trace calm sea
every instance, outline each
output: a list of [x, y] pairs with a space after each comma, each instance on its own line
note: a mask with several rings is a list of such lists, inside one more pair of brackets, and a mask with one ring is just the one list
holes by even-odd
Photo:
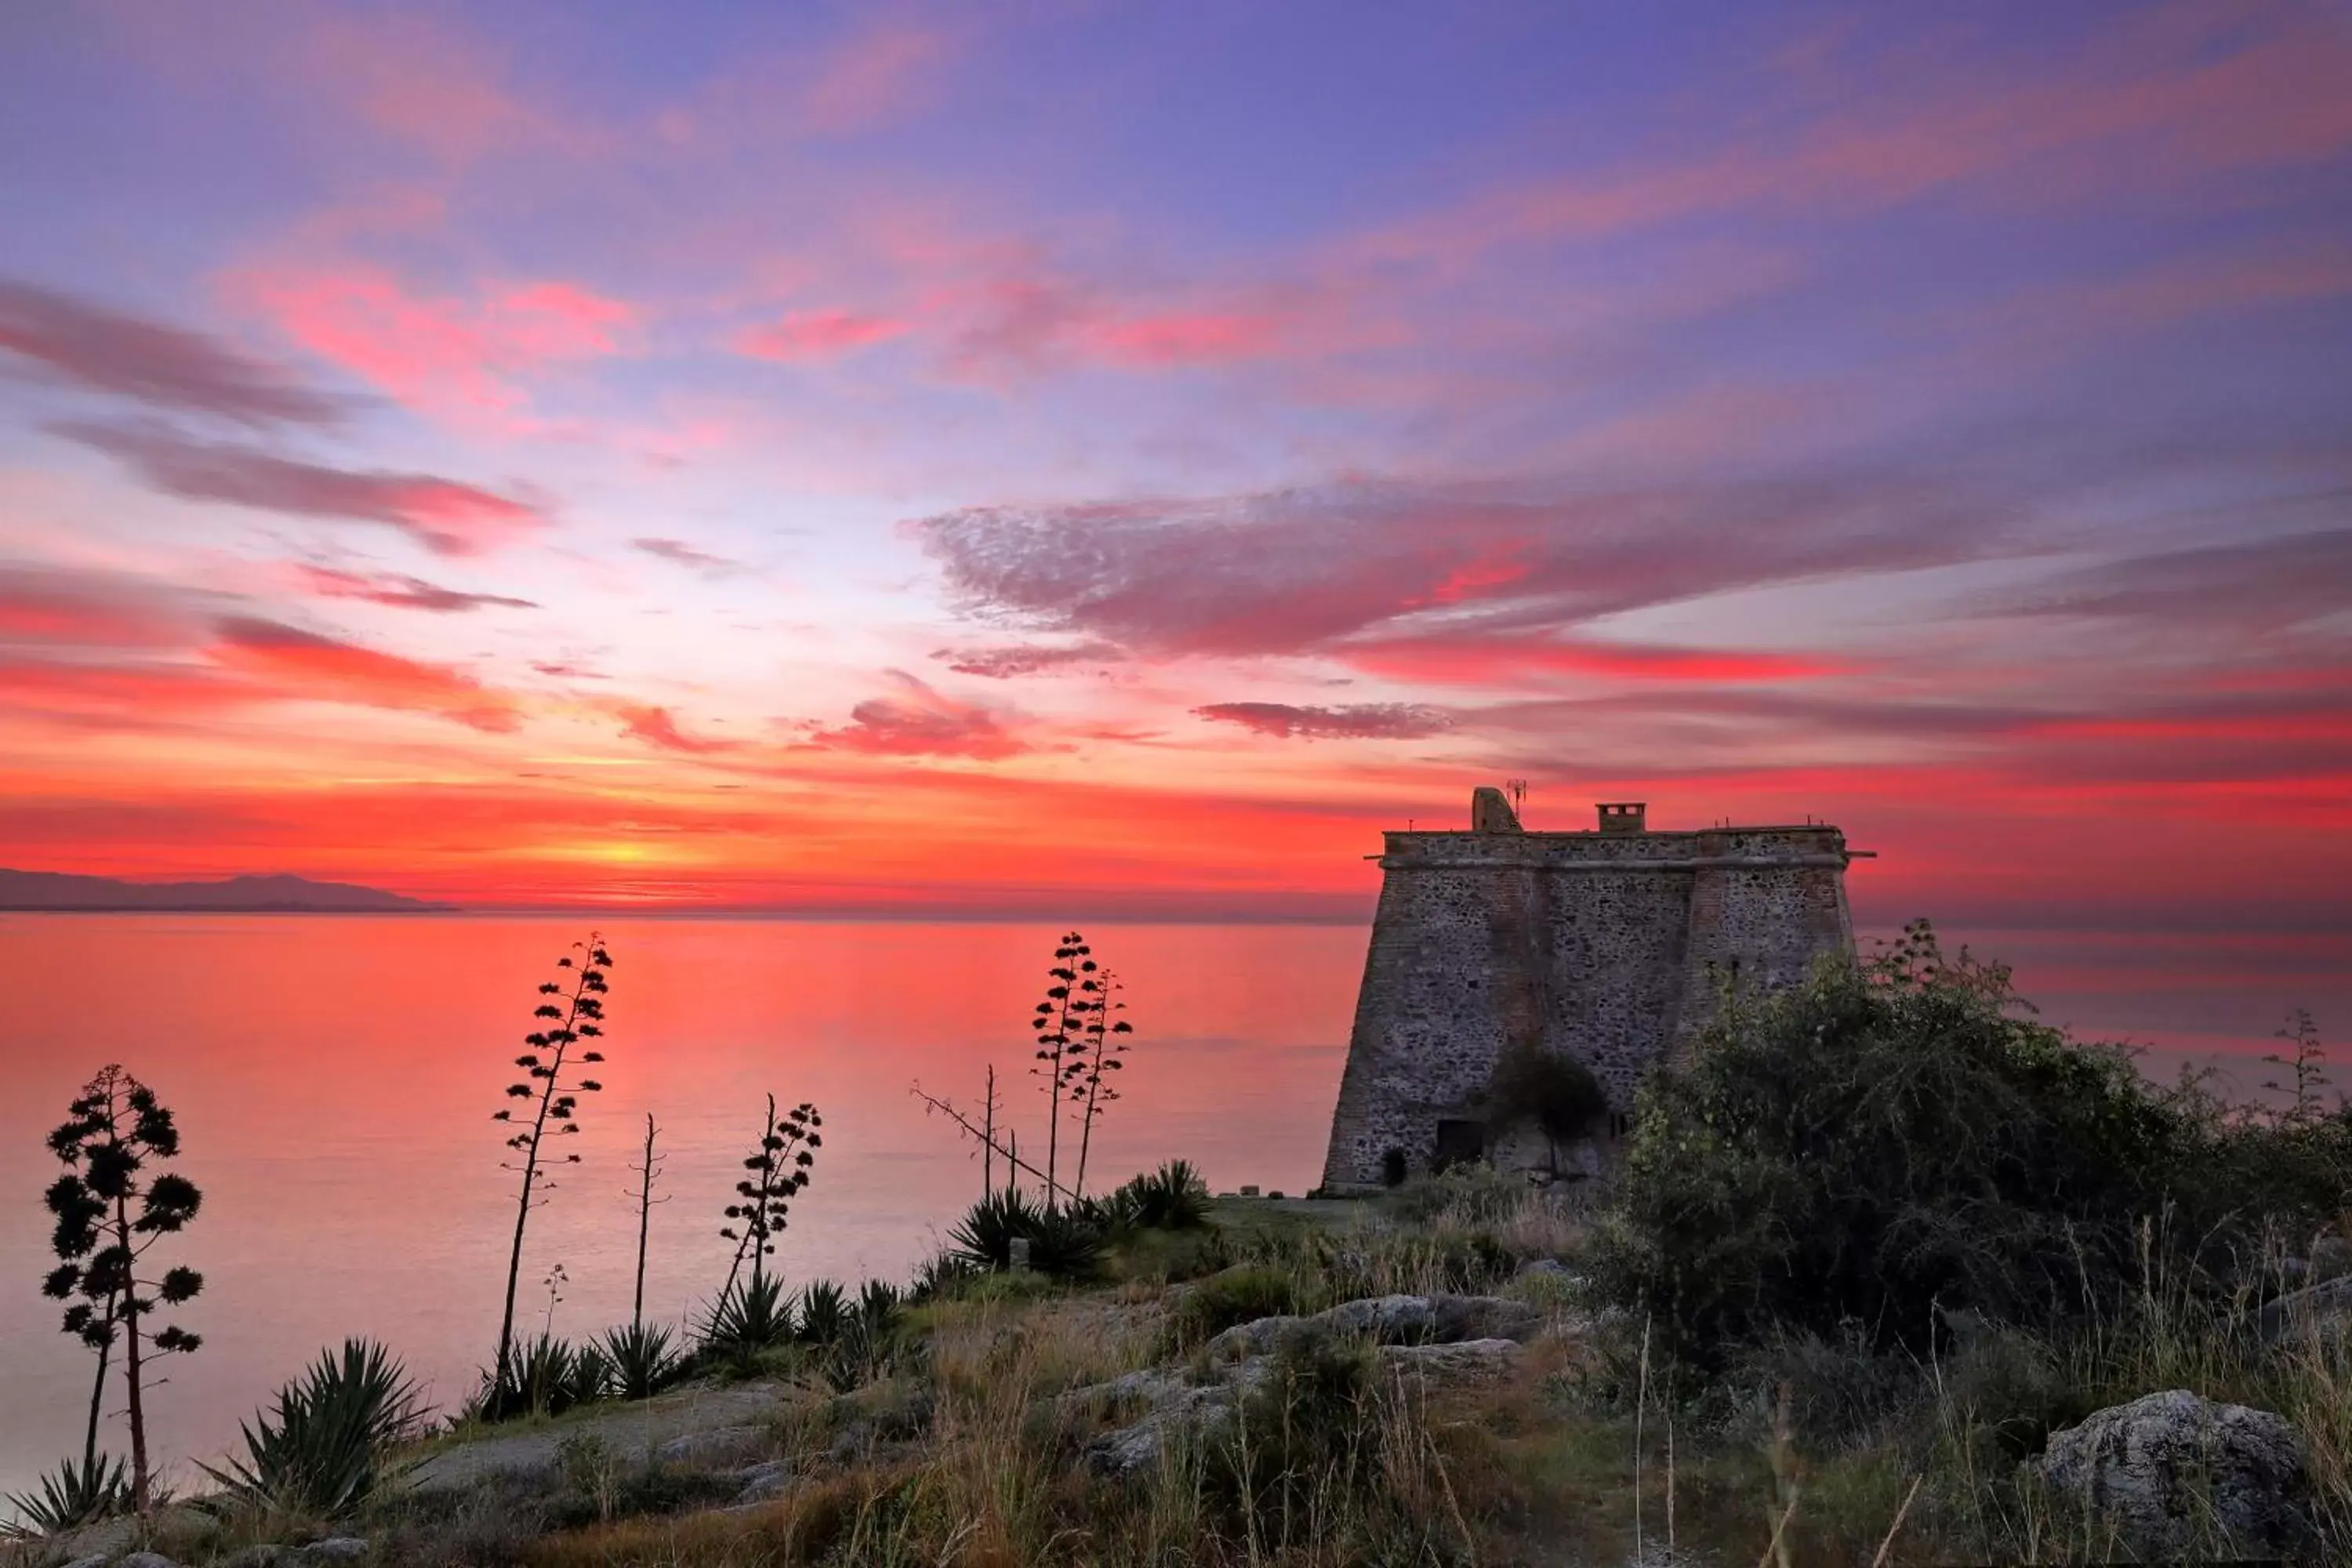
[[[150, 1398], [155, 1451], [184, 1479], [234, 1439], [237, 1423], [321, 1347], [353, 1333], [384, 1339], [445, 1404], [460, 1400], [492, 1352], [514, 1194], [492, 1113], [552, 963], [587, 922], [540, 917], [0, 916], [0, 1489], [17, 1488], [78, 1444], [91, 1363], [38, 1292], [48, 1241], [39, 1194], [57, 1170], [41, 1140], [91, 1071], [118, 1060], [157, 1089], [183, 1126], [183, 1168], [205, 1192], [201, 1217], [161, 1252], [205, 1271], [205, 1294], [178, 1315], [205, 1348], [163, 1364], [169, 1381]], [[648, 1315], [679, 1321], [706, 1299], [727, 1268], [721, 1215], [769, 1094], [821, 1107], [826, 1144], [780, 1255], [793, 1278], [904, 1278], [982, 1186], [972, 1150], [910, 1095], [913, 1085], [974, 1104], [991, 1061], [1028, 1154], [1044, 1128], [1025, 1028], [1057, 931], [1045, 926], [658, 919], [604, 922], [614, 959], [604, 1091], [584, 1105], [573, 1166], [530, 1224], [520, 1301], [522, 1325], [574, 1335], [626, 1320], [635, 1248], [632, 1159], [649, 1110], [662, 1130], [646, 1292]], [[1110, 1182], [1175, 1154], [1194, 1159], [1215, 1184], [1302, 1190], [1316, 1182], [1366, 939], [1358, 927], [1112, 925], [1091, 931], [1098, 954], [1126, 978], [1136, 1046], [1094, 1148], [1091, 1174]], [[2255, 1053], [2286, 1005], [2345, 1004], [2343, 947], [2150, 950], [2147, 938], [2000, 943], [2057, 1021], [2171, 1043], [2161, 1067], [2193, 1048]], [[554, 1302], [541, 1283], [560, 1262], [568, 1279]]]

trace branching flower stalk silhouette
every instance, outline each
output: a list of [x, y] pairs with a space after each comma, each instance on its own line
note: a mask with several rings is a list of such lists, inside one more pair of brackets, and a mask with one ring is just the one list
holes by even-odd
[[[592, 932], [585, 942], [573, 944], [581, 958], [565, 955], [558, 960], [558, 968], [577, 970], [570, 993], [556, 982], [542, 983], [538, 989], [543, 999], [533, 1016], [551, 1021], [555, 1026], [526, 1036], [529, 1051], [514, 1059], [528, 1079], [507, 1087], [509, 1098], [533, 1102], [530, 1125], [507, 1139], [507, 1147], [521, 1158], [503, 1163], [502, 1168], [520, 1173], [520, 1186], [496, 1363], [494, 1394], [502, 1394], [512, 1386], [514, 1317], [528, 1215], [551, 1185], [545, 1170], [553, 1161], [547, 1139], [578, 1134], [577, 1096], [600, 1091], [603, 1084], [591, 1078], [566, 1079], [574, 1046], [601, 1037], [607, 971], [614, 965], [598, 932]], [[605, 1059], [600, 1050], [583, 1047], [577, 1063], [591, 1066]], [[494, 1111], [494, 1120], [516, 1123], [513, 1107]], [[567, 1154], [563, 1163], [579, 1163], [578, 1154]]]
[[139, 1262], [162, 1237], [182, 1231], [198, 1212], [203, 1196], [194, 1184], [174, 1171], [159, 1172], [142, 1184], [141, 1174], [150, 1164], [176, 1159], [181, 1142], [173, 1114], [144, 1084], [110, 1064], [90, 1080], [68, 1108], [68, 1119], [48, 1134], [47, 1147], [69, 1169], [47, 1190], [46, 1204], [56, 1219], [52, 1247], [60, 1263], [43, 1281], [44, 1293], [61, 1301], [79, 1296], [63, 1313], [62, 1329], [84, 1340], [100, 1357], [85, 1442], [84, 1469], [96, 1471], [97, 1431], [111, 1346], [121, 1338], [131, 1445], [132, 1504], [142, 1511], [151, 1500], [144, 1395], [148, 1357], [195, 1352], [202, 1339], [173, 1324], [142, 1337], [142, 1321], [161, 1305], [180, 1305], [200, 1294], [204, 1278], [194, 1269], [174, 1266], [154, 1280], [139, 1277]]
[[1058, 1192], [1058, 1134], [1070, 1071], [1083, 1053], [1087, 1016], [1097, 1009], [1100, 985], [1091, 951], [1079, 932], [1066, 933], [1056, 949], [1045, 1000], [1037, 1005], [1033, 1021], [1036, 1045], [1033, 1075], [1043, 1078], [1050, 1106], [1045, 1173], [1047, 1207], [1055, 1206]]
[[654, 1199], [653, 1191], [667, 1156], [655, 1152], [658, 1129], [652, 1112], [646, 1115], [646, 1133], [641, 1163], [631, 1167], [640, 1176], [640, 1186], [625, 1194], [638, 1200], [639, 1221], [632, 1322], [632, 1332], [642, 1332], [644, 1289], [651, 1205], [657, 1202], [667, 1203], [669, 1198]]
[[765, 1284], [765, 1258], [776, 1251], [774, 1237], [787, 1226], [790, 1200], [810, 1182], [815, 1150], [822, 1148], [822, 1118], [814, 1105], [803, 1101], [779, 1119], [772, 1093], [767, 1097], [763, 1134], [754, 1152], [741, 1163], [751, 1175], [736, 1184], [740, 1201], [723, 1211], [730, 1224], [721, 1228], [720, 1236], [738, 1243], [721, 1300], [730, 1298], [747, 1256], [752, 1264], [751, 1292], [756, 1296]]
[[1100, 1111], [1122, 1095], [1105, 1075], [1122, 1069], [1121, 1058], [1129, 1048], [1130, 1022], [1112, 1016], [1126, 1011], [1126, 1005], [1115, 998], [1125, 987], [1107, 967], [1099, 973], [1096, 999], [1083, 1029], [1080, 1055], [1070, 1072], [1070, 1099], [1083, 1106], [1077, 1166], [1072, 1185], [1073, 1197], [1082, 1196], [1093, 1127]]

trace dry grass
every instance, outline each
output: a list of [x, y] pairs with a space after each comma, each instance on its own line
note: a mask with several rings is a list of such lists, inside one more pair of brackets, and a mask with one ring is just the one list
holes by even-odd
[[[772, 1447], [799, 1479], [781, 1500], [741, 1510], [708, 1508], [724, 1478], [633, 1472], [483, 1490], [366, 1524], [383, 1564], [621, 1568], [730, 1568], [919, 1563], [941, 1568], [1084, 1563], [1119, 1568], [1493, 1568], [1645, 1560], [1864, 1568], [1951, 1561], [2077, 1561], [2121, 1554], [2111, 1527], [2044, 1491], [2020, 1462], [2050, 1426], [2157, 1388], [2176, 1387], [2280, 1412], [2307, 1436], [2317, 1515], [2330, 1540], [2352, 1540], [2352, 1342], [2312, 1334], [2271, 1344], [2259, 1332], [2256, 1288], [2218, 1301], [2150, 1268], [2130, 1307], [2060, 1342], [1990, 1328], [1927, 1365], [1870, 1359], [1848, 1346], [1801, 1342], [1699, 1386], [1642, 1349], [1641, 1323], [1591, 1321], [1570, 1283], [1538, 1275], [1505, 1287], [1556, 1314], [1500, 1383], [1432, 1389], [1340, 1346], [1307, 1352], [1224, 1433], [1171, 1446], [1145, 1473], [1116, 1480], [1087, 1474], [1079, 1454], [1105, 1415], [1056, 1397], [1165, 1360], [1182, 1301], [1218, 1279], [1169, 1286], [1138, 1275], [1088, 1292], [993, 1282], [909, 1315], [922, 1345], [889, 1375], [837, 1397], [818, 1389], [774, 1422]], [[1243, 1273], [1278, 1282], [1302, 1313], [1351, 1296], [1490, 1286], [1522, 1257], [1576, 1257], [1582, 1220], [1527, 1189], [1466, 1182], [1416, 1196], [1416, 1212], [1368, 1205], [1297, 1224], [1270, 1213], [1221, 1244]], [[164, 1548], [198, 1563], [254, 1536], [235, 1528]], [[2214, 1527], [2196, 1545], [2209, 1556], [2242, 1554]]]

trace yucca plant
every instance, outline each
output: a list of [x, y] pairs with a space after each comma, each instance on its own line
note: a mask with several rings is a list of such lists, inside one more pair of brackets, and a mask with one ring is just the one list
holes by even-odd
[[793, 1338], [793, 1312], [781, 1280], [756, 1271], [740, 1280], [713, 1305], [701, 1331], [701, 1348], [706, 1353], [738, 1360], [788, 1343]]
[[390, 1448], [417, 1433], [424, 1417], [419, 1390], [398, 1360], [377, 1342], [348, 1339], [338, 1352], [325, 1351], [305, 1374], [282, 1387], [271, 1409], [241, 1425], [245, 1452], [224, 1469], [203, 1467], [224, 1491], [220, 1502], [235, 1507], [326, 1520], [346, 1515], [369, 1500], [388, 1479], [384, 1459]]
[[1195, 1228], [1206, 1223], [1210, 1210], [1210, 1195], [1206, 1183], [1196, 1167], [1183, 1159], [1167, 1161], [1157, 1171], [1135, 1176], [1113, 1195], [1130, 1211], [1133, 1224], [1145, 1228], [1173, 1230]]
[[798, 1310], [798, 1338], [808, 1344], [825, 1345], [834, 1342], [846, 1331], [852, 1315], [847, 1297], [842, 1287], [830, 1280], [814, 1281], [802, 1291]]
[[645, 1400], [675, 1382], [681, 1364], [675, 1349], [672, 1332], [667, 1327], [644, 1324], [641, 1321], [609, 1331], [603, 1340], [602, 1353], [611, 1367], [611, 1387], [616, 1396], [625, 1400]]
[[80, 1462], [68, 1457], [52, 1472], [39, 1478], [39, 1491], [10, 1494], [5, 1499], [16, 1519], [0, 1525], [0, 1538], [23, 1539], [58, 1535], [101, 1519], [127, 1511], [131, 1505], [131, 1490], [124, 1460], [97, 1454]]

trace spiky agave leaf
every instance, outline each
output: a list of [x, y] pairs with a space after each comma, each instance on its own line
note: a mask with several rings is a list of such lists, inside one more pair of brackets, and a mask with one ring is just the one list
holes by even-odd
[[124, 1461], [99, 1454], [88, 1466], [70, 1458], [61, 1462], [54, 1471], [39, 1477], [39, 1490], [9, 1494], [4, 1499], [16, 1518], [0, 1525], [0, 1538], [23, 1540], [57, 1536], [104, 1518], [128, 1511], [131, 1501]]
[[611, 1383], [614, 1394], [628, 1401], [647, 1399], [675, 1381], [683, 1364], [674, 1348], [672, 1331], [666, 1326], [636, 1323], [608, 1331], [602, 1342], [601, 1352], [612, 1368]]
[[850, 1318], [848, 1300], [843, 1287], [826, 1279], [812, 1281], [803, 1291], [800, 1303], [800, 1339], [808, 1343], [822, 1345], [833, 1343], [846, 1330]]
[[789, 1342], [793, 1333], [793, 1314], [781, 1280], [760, 1272], [740, 1279], [710, 1310], [701, 1331], [701, 1346], [707, 1352], [740, 1358]]
[[271, 1408], [239, 1425], [246, 1452], [230, 1458], [227, 1468], [202, 1467], [224, 1489], [221, 1501], [236, 1506], [331, 1519], [348, 1514], [373, 1498], [390, 1478], [383, 1462], [389, 1450], [418, 1431], [424, 1416], [420, 1390], [398, 1359], [376, 1341], [347, 1339], [339, 1352], [324, 1351], [303, 1375], [281, 1388]]

